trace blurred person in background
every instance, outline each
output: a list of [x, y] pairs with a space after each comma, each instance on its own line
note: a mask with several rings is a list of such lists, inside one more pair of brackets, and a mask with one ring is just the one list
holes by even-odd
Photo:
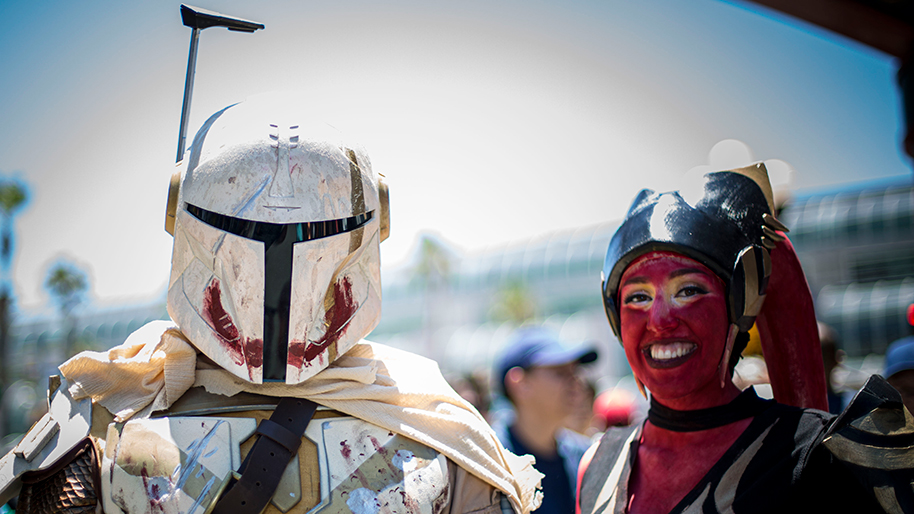
[[833, 384], [832, 375], [835, 369], [838, 368], [843, 360], [844, 353], [839, 347], [837, 333], [832, 327], [823, 323], [819, 322], [818, 329], [826, 381], [828, 406], [828, 411], [833, 414], [838, 414], [843, 410], [845, 402], [841, 395], [835, 389]]
[[470, 373], [465, 373], [458, 376], [451, 377], [447, 377], [450, 384], [459, 395], [473, 405], [482, 416], [488, 420], [490, 401], [489, 387], [484, 372], [475, 371]]
[[536, 458], [535, 468], [546, 476], [542, 479], [543, 503], [536, 513], [549, 514], [564, 514], [574, 511], [574, 486], [578, 463], [590, 444], [590, 439], [563, 427], [583, 399], [583, 389], [579, 372], [579, 365], [594, 362], [597, 358], [597, 351], [589, 343], [570, 347], [550, 331], [538, 327], [519, 330], [497, 361], [494, 378], [495, 386], [514, 407], [514, 417], [509, 423], [495, 424], [494, 428], [504, 446], [517, 455], [531, 454]]
[[586, 436], [590, 438], [599, 431], [594, 428], [594, 415], [593, 406], [596, 394], [596, 388], [588, 379], [582, 379], [577, 382], [581, 390], [578, 396], [581, 400], [576, 403], [574, 411], [567, 419], [565, 423], [565, 428]]
[[[888, 382], [900, 393], [909, 412], [914, 413], [914, 333], [913, 333], [894, 342], [888, 347], [885, 358], [884, 374]], [[914, 332], [914, 303], [907, 308], [907, 319]]]

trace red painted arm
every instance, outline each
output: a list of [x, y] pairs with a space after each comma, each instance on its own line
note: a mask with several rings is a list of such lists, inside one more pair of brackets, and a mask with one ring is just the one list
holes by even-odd
[[774, 396], [779, 402], [800, 407], [827, 410], [826, 382], [812, 296], [795, 251], [789, 240], [784, 240], [771, 251], [772, 271], [764, 304], [756, 322]]

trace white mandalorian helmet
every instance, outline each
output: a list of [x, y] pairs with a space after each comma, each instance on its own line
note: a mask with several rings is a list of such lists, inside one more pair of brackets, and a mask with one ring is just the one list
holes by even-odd
[[312, 123], [291, 97], [255, 98], [222, 110], [206, 120], [172, 180], [165, 228], [175, 237], [167, 301], [168, 312], [191, 342], [219, 365], [248, 382], [278, 381], [296, 385], [319, 372], [371, 331], [379, 320], [381, 305], [379, 243], [388, 233], [387, 187], [373, 174], [366, 153], [344, 142], [331, 126]]

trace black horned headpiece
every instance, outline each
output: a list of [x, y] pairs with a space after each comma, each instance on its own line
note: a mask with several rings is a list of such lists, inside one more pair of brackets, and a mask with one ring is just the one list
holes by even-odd
[[703, 176], [703, 182], [695, 194], [680, 191], [661, 193], [646, 189], [637, 195], [623, 222], [611, 240], [604, 264], [602, 290], [605, 309], [614, 332], [621, 341], [618, 293], [620, 279], [627, 266], [640, 256], [653, 251], [670, 251], [682, 254], [705, 265], [721, 278], [727, 286], [729, 320], [743, 333], [749, 330], [762, 306], [771, 269], [769, 250], [784, 237], [775, 231], [788, 231], [774, 216], [773, 195], [764, 164], [759, 163], [744, 168], [708, 173]]

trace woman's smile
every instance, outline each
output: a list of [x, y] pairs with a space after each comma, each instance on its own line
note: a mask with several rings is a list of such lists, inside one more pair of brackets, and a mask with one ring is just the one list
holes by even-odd
[[644, 346], [641, 350], [648, 365], [655, 369], [676, 367], [684, 363], [694, 355], [697, 345], [691, 342], [674, 341], [672, 342], [657, 342]]

